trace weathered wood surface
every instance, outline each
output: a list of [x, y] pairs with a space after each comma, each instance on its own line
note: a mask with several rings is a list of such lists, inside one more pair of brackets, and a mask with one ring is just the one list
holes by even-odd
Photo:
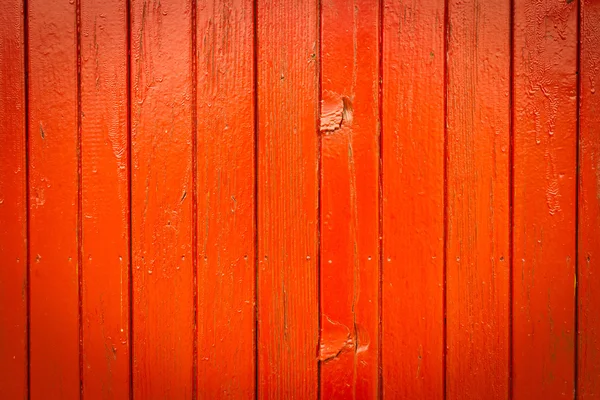
[[594, 0], [434, 0], [422, 2], [350, 0], [295, 1], [289, 0], [6, 0], [0, 9], [0, 397], [13, 399], [202, 398], [356, 399], [397, 398], [465, 399], [600, 398], [600, 281], [596, 269], [600, 255], [600, 153], [598, 85], [600, 66], [600, 7]]

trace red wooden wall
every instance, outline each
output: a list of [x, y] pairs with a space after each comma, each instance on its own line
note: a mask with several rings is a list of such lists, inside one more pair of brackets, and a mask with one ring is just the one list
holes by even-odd
[[0, 399], [251, 399], [600, 399], [600, 92], [600, 1], [594, 0], [257, 0], [4, 0], [0, 5]]

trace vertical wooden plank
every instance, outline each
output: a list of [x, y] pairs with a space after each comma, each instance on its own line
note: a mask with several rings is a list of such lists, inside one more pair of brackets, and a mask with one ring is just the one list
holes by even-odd
[[515, 400], [524, 399], [574, 397], [574, 376], [575, 235], [576, 117], [576, 40], [577, 2], [561, 0], [534, 1], [516, 0], [514, 7], [514, 221], [513, 389]]
[[2, 4], [0, 15], [0, 158], [1, 162], [0, 171], [0, 387], [5, 398], [16, 399], [27, 399], [27, 271], [27, 212], [26, 189], [27, 185], [26, 164], [26, 155], [25, 56], [24, 4], [22, 0], [8, 0]]
[[385, 0], [383, 14], [383, 193], [383, 298], [382, 333], [383, 395], [392, 398], [443, 398], [443, 324], [444, 197], [444, 0], [410, 3]]
[[165, 0], [159, 1], [133, 0], [131, 5], [132, 131], [132, 210], [133, 316], [133, 396], [141, 398], [188, 398], [192, 395], [194, 302], [193, 289], [192, 240], [193, 233], [192, 210], [192, 168], [192, 47], [191, 2], [187, 0]]
[[600, 128], [600, 95], [597, 91], [600, 83], [600, 3], [596, 1], [585, 0], [581, 2], [581, 18], [580, 35], [581, 39], [580, 66], [580, 106], [579, 123], [580, 131], [579, 168], [578, 275], [578, 395], [580, 399], [600, 399], [600, 321], [597, 317], [600, 313], [600, 275], [598, 271], [600, 264]]
[[30, 391], [31, 399], [71, 399], [80, 397], [79, 327], [78, 234], [78, 156], [77, 23], [75, 2], [59, 1], [29, 0], [29, 125], [30, 231]]
[[197, 184], [198, 206], [198, 397], [207, 399], [232, 398], [246, 399], [253, 397], [255, 392], [255, 296], [255, 219], [254, 84], [253, 51], [254, 47], [253, 5], [251, 0], [215, 1], [200, 0], [197, 6], [198, 101], [197, 112], [198, 180]]
[[318, 366], [317, 362], [318, 328], [318, 154], [317, 120], [318, 116], [318, 5], [317, 1], [275, 0], [262, 0], [257, 3], [258, 155], [258, 292], [258, 394], [259, 398], [289, 399], [315, 399], [318, 393]]
[[378, 5], [371, 1], [324, 0], [321, 4], [322, 72], [320, 130], [322, 135], [321, 212], [321, 327], [320, 358], [322, 362], [321, 385], [321, 399], [376, 399], [378, 390], [379, 304], [379, 43]]
[[509, 211], [510, 99], [510, 1], [489, 2], [450, 0], [448, 4], [447, 113], [447, 307], [447, 399], [509, 399], [509, 326], [510, 216]]
[[127, 5], [125, 0], [86, 0], [81, 2], [81, 40], [82, 196], [82, 266], [83, 380], [83, 395], [86, 399], [129, 398], [129, 207], [128, 156], [127, 44]]

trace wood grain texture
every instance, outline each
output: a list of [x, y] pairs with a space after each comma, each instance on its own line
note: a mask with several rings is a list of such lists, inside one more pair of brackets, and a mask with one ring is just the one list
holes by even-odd
[[580, 399], [600, 399], [600, 321], [597, 317], [600, 313], [600, 275], [598, 271], [600, 264], [600, 128], [600, 93], [598, 93], [600, 81], [600, 3], [596, 1], [582, 0], [581, 7], [580, 98], [579, 126], [580, 130], [579, 168], [578, 275], [578, 395]]
[[370, 1], [325, 0], [321, 3], [322, 73], [320, 130], [322, 139], [321, 206], [321, 255], [320, 259], [321, 285], [321, 327], [320, 358], [322, 362], [321, 383], [321, 399], [376, 399], [378, 390], [379, 302], [379, 86], [379, 8]]
[[74, 399], [80, 396], [78, 240], [78, 144], [77, 31], [76, 2], [32, 0], [28, 2], [29, 50], [29, 112], [30, 260], [30, 399]]
[[321, 327], [320, 358], [322, 362], [321, 383], [321, 399], [376, 399], [378, 394], [379, 302], [379, 60], [379, 8], [369, 1], [326, 0], [321, 3], [321, 23], [322, 51], [321, 68], [322, 80], [320, 129], [322, 138], [321, 207], [321, 255], [320, 259], [321, 285]]
[[574, 394], [575, 256], [576, 130], [577, 126], [576, 109], [577, 3], [560, 0], [531, 1], [517, 0], [514, 5], [514, 224], [513, 373], [513, 396], [514, 400], [540, 398], [572, 398]]
[[81, 2], [81, 121], [82, 149], [82, 308], [83, 340], [83, 396], [87, 399], [129, 399], [130, 376], [129, 323], [129, 217], [128, 142], [127, 56], [128, 36], [127, 2], [123, 0], [86, 0]]
[[192, 394], [194, 311], [192, 249], [193, 244], [192, 197], [186, 194], [192, 192], [192, 47], [191, 2], [187, 0], [166, 0], [158, 1], [134, 0], [131, 5], [132, 143], [132, 210], [133, 316], [133, 396], [141, 398], [189, 398]]
[[443, 324], [444, 200], [444, 0], [408, 3], [385, 0], [383, 13], [383, 155], [383, 293], [382, 336], [383, 396], [389, 398], [443, 398]]
[[258, 154], [258, 304], [258, 397], [278, 399], [316, 399], [318, 392], [318, 372], [317, 355], [319, 322], [318, 295], [318, 125], [318, 3], [314, 1], [298, 2], [294, 0], [262, 0], [257, 3]]
[[3, 397], [13, 399], [26, 399], [28, 391], [27, 383], [28, 363], [27, 343], [27, 269], [28, 265], [27, 244], [27, 213], [26, 134], [25, 53], [24, 4], [22, 0], [9, 0], [2, 3], [0, 10], [0, 168], [0, 385]]
[[207, 399], [230, 398], [248, 399], [254, 397], [255, 389], [255, 198], [254, 81], [253, 52], [254, 46], [253, 5], [251, 0], [199, 1], [197, 6], [198, 102], [197, 110], [198, 132], [197, 140], [198, 156], [198, 244], [198, 397]]
[[510, 135], [510, 1], [487, 2], [452, 0], [448, 4], [447, 122], [447, 290], [447, 363], [446, 368], [447, 388], [446, 399], [509, 399], [509, 373], [510, 345], [509, 328], [510, 256], [509, 171]]

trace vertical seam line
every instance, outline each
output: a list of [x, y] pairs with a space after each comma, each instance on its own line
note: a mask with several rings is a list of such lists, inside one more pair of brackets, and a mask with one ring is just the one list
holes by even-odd
[[378, 188], [379, 215], [378, 226], [378, 243], [379, 247], [378, 274], [378, 311], [379, 315], [378, 328], [378, 378], [377, 387], [379, 399], [383, 399], [383, 271], [383, 253], [384, 255], [383, 227], [384, 222], [383, 205], [383, 139], [383, 46], [384, 24], [384, 0], [379, 0], [378, 3], [379, 8], [378, 13], [378, 92], [378, 117], [379, 121], [378, 147], [379, 155]]
[[198, 396], [198, 264], [197, 260], [198, 256], [197, 245], [198, 230], [197, 215], [197, 201], [198, 197], [197, 190], [197, 107], [197, 0], [191, 0], [191, 20], [192, 36], [191, 34], [192, 58], [191, 72], [192, 78], [192, 232], [192, 259], [193, 291], [193, 329], [192, 382], [192, 398], [195, 400]]
[[81, 116], [82, 110], [81, 87], [81, 72], [82, 68], [81, 63], [81, 0], [76, 0], [76, 42], [77, 64], [76, 91], [77, 103], [76, 107], [77, 117], [77, 168], [78, 172], [77, 193], [78, 198], [77, 213], [77, 255], [78, 287], [78, 317], [79, 339], [79, 370], [80, 392], [80, 397], [82, 400], [84, 396], [83, 375], [83, 291], [82, 235], [82, 156], [82, 120]]
[[127, 175], [128, 227], [128, 270], [129, 320], [127, 333], [129, 346], [129, 399], [132, 400], [134, 396], [134, 384], [133, 380], [134, 372], [134, 346], [133, 342], [134, 302], [133, 267], [133, 239], [132, 222], [133, 218], [132, 205], [132, 126], [131, 109], [132, 105], [131, 60], [131, 26], [132, 22], [131, 9], [131, 0], [127, 0], [126, 5], [126, 74], [127, 118], [126, 122], [127, 126]]
[[443, 131], [443, 173], [444, 177], [443, 182], [443, 260], [442, 280], [443, 282], [442, 299], [443, 328], [442, 347], [442, 384], [443, 398], [447, 399], [447, 281], [447, 254], [448, 232], [448, 131], [447, 127], [448, 119], [448, 102], [447, 98], [448, 94], [448, 51], [449, 29], [448, 0], [444, 0], [444, 31], [443, 35], [444, 57], [443, 69], [444, 77], [443, 89], [444, 91], [443, 118], [444, 122]]
[[574, 267], [575, 271], [574, 306], [574, 387], [573, 391], [575, 400], [578, 398], [579, 374], [579, 369], [578, 364], [579, 360], [579, 284], [578, 280], [579, 276], [579, 210], [580, 188], [581, 181], [580, 178], [580, 144], [581, 140], [580, 129], [581, 86], [581, 25], [583, 21], [582, 16], [582, 0], [578, 0], [576, 7], [577, 11], [576, 44], [576, 155], [575, 166], [576, 174], [575, 197], [575, 263]]
[[254, 214], [253, 218], [254, 224], [254, 318], [254, 378], [254, 398], [258, 400], [259, 392], [259, 303], [258, 292], [259, 282], [258, 253], [259, 249], [258, 210], [258, 166], [259, 140], [258, 117], [258, 8], [257, 1], [252, 1], [253, 23], [253, 44], [252, 57], [253, 91], [254, 141], [254, 201], [253, 208]]
[[514, 308], [513, 304], [514, 298], [514, 143], [515, 139], [514, 130], [514, 28], [514, 0], [510, 0], [509, 3], [509, 167], [508, 175], [509, 185], [509, 196], [508, 200], [509, 206], [509, 262], [508, 315], [508, 357], [508, 398], [512, 400], [513, 396], [513, 316]]
[[30, 164], [29, 149], [30, 145], [29, 136], [29, 42], [29, 7], [28, 0], [23, 0], [23, 46], [24, 78], [24, 108], [25, 158], [25, 203], [26, 225], [26, 258], [25, 262], [26, 270], [26, 333], [26, 339], [25, 348], [27, 365], [25, 366], [26, 372], [26, 398], [30, 400], [31, 368], [31, 356], [30, 347], [31, 338], [30, 329], [31, 325], [30, 298], [30, 278], [31, 274], [30, 251], [30, 187]]

